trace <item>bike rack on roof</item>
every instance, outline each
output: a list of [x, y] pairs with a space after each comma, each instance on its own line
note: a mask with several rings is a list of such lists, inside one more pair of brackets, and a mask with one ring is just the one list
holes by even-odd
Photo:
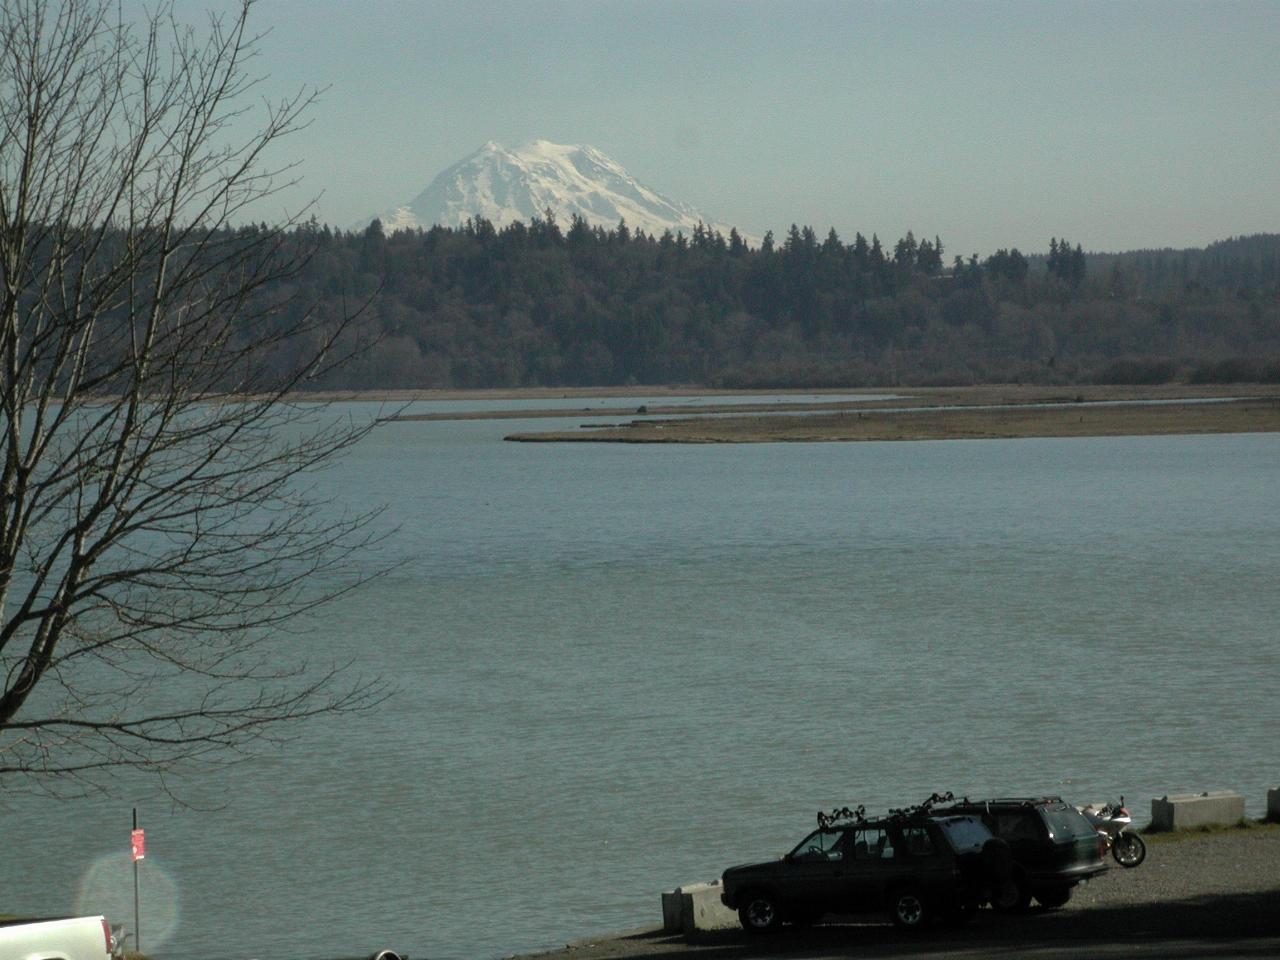
[[842, 821], [849, 821], [855, 823], [866, 822], [865, 805], [859, 805], [855, 808], [844, 807], [835, 809], [828, 813], [821, 811], [817, 812], [817, 821], [820, 829], [824, 829]]
[[[949, 791], [943, 794], [934, 793], [922, 803], [904, 808], [891, 808], [884, 819], [898, 821], [913, 819], [927, 814], [936, 804], [956, 801], [955, 796]], [[819, 810], [817, 817], [819, 828], [824, 829], [843, 821], [859, 824], [869, 821], [865, 811], [865, 805], [859, 805], [854, 808], [844, 807], [832, 810], [829, 814]], [[962, 798], [962, 802], [968, 802], [967, 798]]]

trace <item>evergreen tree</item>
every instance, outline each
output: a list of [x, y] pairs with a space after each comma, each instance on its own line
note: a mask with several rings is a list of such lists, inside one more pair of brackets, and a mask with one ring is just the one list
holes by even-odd
[[[875, 235], [844, 245], [833, 228], [818, 242], [812, 228], [797, 224], [780, 248], [770, 234], [759, 249], [751, 249], [734, 229], [725, 237], [704, 223], [689, 236], [628, 230], [629, 243], [617, 243], [621, 231], [573, 224], [557, 244], [546, 217], [510, 225], [492, 237], [483, 218], [473, 217], [465, 226], [383, 237], [383, 257], [373, 258], [363, 232], [337, 236], [314, 257], [301, 297], [334, 298], [372, 293], [382, 283], [379, 301], [361, 320], [360, 341], [386, 345], [371, 353], [360, 379], [324, 381], [329, 389], [393, 383], [416, 386], [488, 386], [674, 380], [763, 385], [867, 382], [884, 376], [883, 351], [894, 355], [894, 378], [1026, 376], [1028, 358], [1057, 357], [1053, 379], [1086, 375], [1122, 353], [1221, 359], [1246, 348], [1259, 357], [1280, 356], [1280, 328], [1273, 305], [1280, 301], [1280, 240], [1243, 238], [1197, 251], [1145, 251], [1108, 257], [1085, 253], [1079, 244], [1052, 237], [1053, 283], [1027, 284], [1029, 258], [1003, 247], [989, 257], [953, 257], [953, 282], [925, 285], [920, 278], [941, 271], [940, 238], [916, 244], [914, 269], [899, 268]], [[1124, 288], [1087, 284], [1084, 271], [1106, 277], [1115, 263], [1124, 274]], [[1139, 296], [1157, 300], [1148, 308], [1117, 312], [1117, 301]], [[308, 225], [299, 225], [298, 242], [314, 237]], [[260, 228], [248, 225], [241, 232], [250, 241]], [[1201, 316], [1214, 316], [1212, 325], [1189, 322]]]
[[940, 272], [942, 268], [942, 257], [941, 252], [931, 241], [925, 240], [920, 243], [917, 253], [917, 265], [919, 270], [926, 275], [933, 276]]
[[1086, 264], [1085, 257], [1081, 245], [1077, 244], [1074, 251], [1071, 255], [1069, 270], [1069, 280], [1073, 287], [1079, 287], [1082, 283], [1085, 277], [1086, 269]]
[[565, 239], [571, 247], [578, 248], [585, 246], [592, 236], [588, 223], [581, 215], [574, 213], [571, 217], [570, 227]]
[[895, 246], [894, 255], [894, 261], [897, 266], [905, 270], [913, 269], [916, 265], [918, 246], [912, 232], [908, 231], [905, 237], [899, 240]]
[[783, 252], [792, 256], [797, 256], [801, 254], [804, 247], [804, 243], [799, 228], [794, 222], [790, 228], [783, 246]]
[[864, 271], [870, 267], [870, 249], [865, 237], [859, 232], [855, 234], [855, 241], [853, 247], [853, 257], [856, 268]]

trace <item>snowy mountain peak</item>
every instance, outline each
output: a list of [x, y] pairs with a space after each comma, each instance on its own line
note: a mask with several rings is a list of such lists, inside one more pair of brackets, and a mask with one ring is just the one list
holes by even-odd
[[592, 146], [559, 144], [537, 138], [510, 149], [495, 141], [486, 142], [479, 150], [439, 174], [422, 193], [405, 205], [394, 207], [379, 215], [386, 232], [439, 225], [455, 227], [478, 215], [500, 228], [516, 220], [528, 222], [549, 209], [563, 226], [576, 214], [592, 225], [612, 229], [623, 219], [629, 227], [658, 235], [667, 230], [689, 234], [699, 222], [728, 234], [729, 226], [715, 223], [693, 207], [667, 198], [637, 181], [620, 164]]

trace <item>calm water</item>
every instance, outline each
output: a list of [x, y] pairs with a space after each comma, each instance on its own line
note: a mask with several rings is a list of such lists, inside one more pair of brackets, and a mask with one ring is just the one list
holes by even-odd
[[[159, 958], [345, 957], [393, 946], [417, 958], [483, 958], [561, 945], [567, 938], [658, 921], [660, 890], [716, 876], [726, 864], [780, 853], [808, 829], [819, 806], [901, 804], [943, 789], [972, 794], [1046, 791], [1085, 801], [1124, 795], [1145, 815], [1151, 797], [1186, 790], [1237, 788], [1257, 815], [1280, 769], [1275, 706], [1280, 695], [1280, 436], [670, 447], [504, 444], [498, 438], [531, 422], [390, 423], [323, 480], [349, 502], [387, 501], [399, 530], [387, 556], [411, 562], [286, 641], [315, 659], [358, 657], [361, 670], [394, 678], [400, 693], [376, 715], [314, 725], [279, 754], [180, 785], [187, 797], [217, 810], [175, 810], [154, 796], [140, 802], [150, 852], [143, 864], [143, 948]], [[92, 910], [132, 919], [132, 881], [125, 856], [134, 788], [122, 782], [122, 798], [57, 805], [7, 797], [0, 884], [5, 912]]]

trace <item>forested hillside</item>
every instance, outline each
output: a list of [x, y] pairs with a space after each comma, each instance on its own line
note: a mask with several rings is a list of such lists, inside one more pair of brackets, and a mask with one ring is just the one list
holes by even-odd
[[332, 314], [369, 302], [357, 326], [362, 351], [356, 361], [314, 382], [316, 387], [360, 389], [690, 383], [732, 387], [796, 387], [993, 382], [1163, 382], [1173, 379], [1280, 380], [1280, 234], [1226, 240], [1202, 250], [1085, 254], [1078, 243], [1052, 238], [1047, 251], [1000, 250], [985, 259], [948, 257], [942, 240], [904, 237], [889, 245], [857, 234], [851, 242], [794, 226], [779, 243], [770, 234], [758, 248], [711, 230], [655, 238], [620, 226], [608, 231], [575, 220], [563, 229], [549, 217], [496, 230], [486, 221], [385, 236], [377, 222], [362, 234], [335, 233], [313, 222], [290, 237], [293, 243], [315, 245], [314, 253], [289, 293], [293, 310], [312, 302]]

